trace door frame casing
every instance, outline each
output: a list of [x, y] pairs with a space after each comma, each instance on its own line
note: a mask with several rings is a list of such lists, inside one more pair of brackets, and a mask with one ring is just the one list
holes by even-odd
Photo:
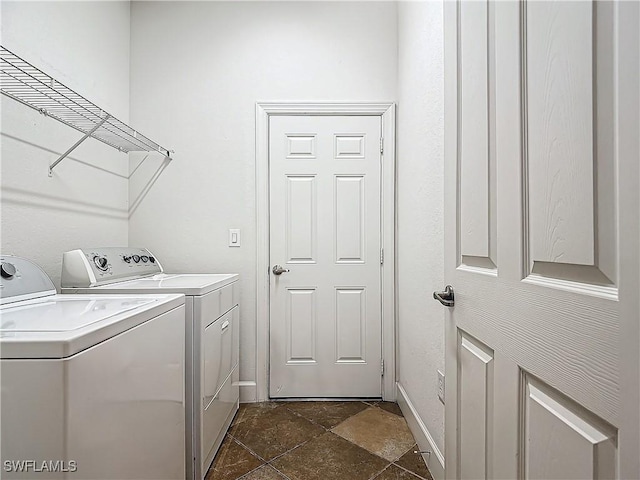
[[319, 115], [332, 116], [381, 116], [384, 143], [381, 176], [381, 246], [385, 251], [381, 274], [382, 322], [382, 358], [384, 362], [384, 375], [382, 379], [382, 399], [389, 401], [396, 401], [396, 377], [395, 352], [396, 348], [395, 261], [395, 234], [396, 226], [395, 201], [395, 104], [391, 102], [357, 103], [264, 102], [256, 102], [256, 242], [257, 246], [256, 267], [256, 382], [255, 399], [248, 393], [240, 400], [261, 402], [269, 399], [269, 304], [270, 300], [269, 189], [269, 120], [271, 116]]

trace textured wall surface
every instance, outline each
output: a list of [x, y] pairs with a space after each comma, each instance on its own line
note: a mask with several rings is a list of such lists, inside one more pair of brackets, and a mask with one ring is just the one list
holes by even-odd
[[[331, 2], [135, 2], [131, 6], [126, 2], [2, 2], [2, 43], [126, 122], [131, 108], [131, 124], [166, 147], [176, 149], [175, 160], [167, 164], [157, 155], [127, 157], [90, 139], [57, 168], [52, 179], [47, 177], [47, 166], [80, 137], [77, 132], [3, 97], [1, 118], [2, 252], [34, 258], [58, 283], [62, 251], [81, 246], [118, 245], [146, 246], [162, 259], [167, 271], [216, 272], [233, 271], [242, 274], [242, 380], [255, 381], [255, 101], [398, 101], [398, 208], [399, 380], [441, 449], [443, 433], [443, 409], [437, 398], [436, 368], [443, 369], [443, 309], [429, 297], [432, 290], [442, 288], [442, 7], [439, 2], [361, 3]], [[242, 228], [242, 248], [228, 248], [228, 228]]]
[[[62, 255], [64, 251], [82, 246], [128, 245], [128, 157], [112, 148], [91, 139], [87, 140], [55, 169], [53, 177], [48, 178], [48, 166], [80, 138], [80, 133], [3, 95], [1, 99], [0, 153], [1, 193], [1, 250], [3, 254], [13, 254], [33, 259], [44, 268], [58, 288]], [[129, 121], [129, 54], [130, 8], [128, 2], [3, 2], [1, 6], [2, 45], [122, 120]]]
[[443, 289], [444, 283], [443, 248], [443, 64], [443, 23], [441, 2], [400, 2], [398, 16], [399, 47], [398, 88], [398, 165], [397, 170], [398, 226], [397, 250], [398, 260], [398, 336], [399, 380], [440, 450], [444, 448], [444, 409], [437, 396], [437, 368], [444, 372], [444, 308], [431, 298], [431, 291]]
[[[149, 247], [162, 261], [167, 271], [214, 272], [239, 272], [242, 279], [241, 318], [241, 381], [255, 381], [256, 317], [255, 102], [260, 101], [392, 101], [396, 100], [397, 42], [397, 4], [381, 2], [145, 2], [132, 3], [131, 118], [176, 151], [174, 161], [164, 166], [161, 159], [150, 157], [132, 174], [131, 193], [130, 245]], [[242, 247], [228, 248], [228, 228], [241, 228]], [[141, 159], [132, 160], [132, 170], [137, 167]]]

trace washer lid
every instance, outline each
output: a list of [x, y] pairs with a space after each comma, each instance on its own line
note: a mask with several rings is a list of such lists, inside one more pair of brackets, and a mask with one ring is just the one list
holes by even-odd
[[151, 295], [142, 297], [129, 295], [53, 295], [38, 299], [9, 304], [0, 309], [0, 355], [2, 359], [15, 358], [65, 358], [128, 330], [170, 310], [184, 304], [184, 297], [179, 295]]
[[64, 292], [72, 293], [108, 291], [112, 293], [175, 293], [196, 296], [204, 295], [231, 283], [238, 279], [238, 274], [158, 274], [153, 276], [94, 287], [87, 289], [63, 289]]
[[76, 330], [108, 318], [157, 301], [158, 300], [135, 297], [131, 298], [107, 297], [87, 299], [82, 298], [78, 299], [54, 296], [32, 303], [16, 306], [10, 309], [3, 310], [0, 319], [0, 335], [9, 332], [62, 332]]

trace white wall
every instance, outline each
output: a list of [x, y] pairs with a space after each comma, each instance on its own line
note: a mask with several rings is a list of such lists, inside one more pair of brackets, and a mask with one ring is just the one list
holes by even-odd
[[443, 118], [443, 23], [442, 2], [400, 2], [398, 14], [399, 50], [398, 83], [397, 225], [398, 320], [398, 336], [399, 381], [440, 451], [444, 448], [444, 409], [437, 396], [437, 368], [444, 372], [444, 311], [442, 306], [431, 298], [431, 292], [444, 288], [443, 243]]
[[[1, 154], [2, 198], [1, 251], [34, 258], [58, 282], [62, 251], [80, 246], [128, 244], [128, 215], [130, 244], [150, 247], [171, 271], [238, 271], [242, 276], [242, 380], [255, 381], [255, 181], [254, 102], [276, 100], [301, 101], [398, 101], [398, 202], [399, 380], [440, 449], [443, 443], [443, 409], [436, 396], [436, 368], [443, 368], [443, 308], [430, 298], [430, 291], [443, 287], [442, 244], [442, 11], [441, 3], [394, 3], [296, 2], [135, 2], [131, 8], [131, 121], [144, 133], [176, 151], [175, 160], [160, 172], [160, 158], [152, 155], [132, 175], [129, 189], [127, 157], [90, 139], [57, 168], [52, 179], [47, 177], [47, 166], [79, 137], [78, 133], [2, 96]], [[40, 67], [126, 122], [129, 115], [129, 6], [127, 2], [2, 2], [2, 44]], [[242, 228], [242, 248], [227, 248], [227, 229]]]
[[[147, 246], [162, 260], [167, 271], [216, 272], [239, 272], [242, 278], [241, 319], [241, 381], [255, 381], [256, 317], [255, 101], [392, 101], [396, 98], [397, 32], [396, 4], [376, 2], [351, 3], [343, 2], [136, 2], [132, 4], [131, 110], [132, 122], [143, 125], [146, 132], [176, 151], [174, 160], [154, 179], [154, 172], [160, 171], [160, 159], [150, 157], [135, 173], [130, 192], [131, 197], [130, 244]], [[233, 249], [227, 246], [229, 228], [241, 228], [242, 247]]]
[[[90, 138], [55, 169], [53, 178], [48, 178], [48, 166], [81, 137], [80, 133], [2, 95], [1, 103], [1, 248], [2, 254], [13, 254], [31, 258], [41, 265], [59, 287], [62, 251], [82, 246], [126, 245], [128, 241], [128, 157]], [[129, 106], [129, 44], [130, 10], [128, 2], [9, 2], [3, 0], [1, 4], [1, 44], [122, 120], [128, 122]]]

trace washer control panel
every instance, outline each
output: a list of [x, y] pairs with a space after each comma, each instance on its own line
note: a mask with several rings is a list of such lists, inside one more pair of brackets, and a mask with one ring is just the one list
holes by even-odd
[[61, 283], [62, 288], [93, 286], [128, 279], [145, 277], [164, 272], [161, 265], [149, 250], [142, 248], [116, 247], [101, 247], [103, 248], [79, 249], [64, 253]]
[[15, 301], [26, 300], [45, 296], [54, 295], [56, 291], [54, 286], [47, 274], [37, 265], [33, 262], [27, 259], [19, 257], [6, 255], [0, 255], [0, 304], [10, 303]]

